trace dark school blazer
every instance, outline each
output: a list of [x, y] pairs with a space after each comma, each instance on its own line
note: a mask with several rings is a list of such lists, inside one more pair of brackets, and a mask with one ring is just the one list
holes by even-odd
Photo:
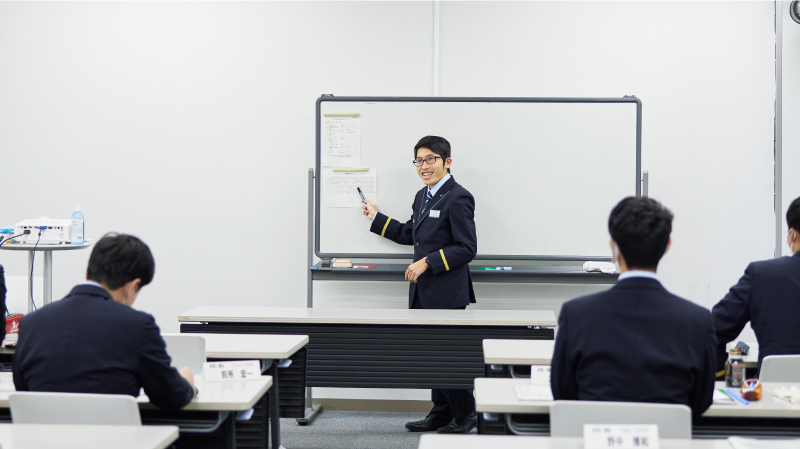
[[166, 410], [178, 410], [190, 402], [194, 395], [194, 390], [170, 364], [171, 360], [166, 351], [166, 345], [152, 316], [115, 302], [104, 288], [90, 285], [78, 285], [64, 298], [23, 317], [20, 323], [18, 346], [14, 355], [13, 378], [17, 391], [32, 391], [123, 394], [137, 397], [142, 387], [153, 405]]
[[466, 306], [476, 302], [468, 265], [477, 254], [477, 238], [474, 218], [475, 202], [473, 196], [452, 177], [440, 187], [435, 196], [423, 211], [428, 189], [427, 185], [417, 193], [412, 206], [412, 216], [407, 222], [402, 223], [379, 212], [373, 221], [370, 231], [402, 245], [414, 245], [414, 262], [426, 257], [431, 267], [418, 278], [417, 283], [410, 283], [409, 294], [409, 306], [410, 308], [416, 291], [423, 309], [453, 309]]
[[781, 355], [800, 354], [800, 251], [793, 256], [754, 262], [749, 265], [736, 285], [732, 287], [724, 298], [711, 309], [718, 341], [716, 367], [718, 371], [724, 370], [724, 366], [727, 356], [725, 349], [726, 344], [736, 338], [749, 320], [759, 343], [759, 355], [758, 366], [759, 370], [764, 357], [771, 355]]
[[656, 279], [640, 278], [624, 279], [607, 291], [567, 301], [561, 309], [551, 371], [551, 387], [555, 400], [586, 400], [686, 404], [697, 418], [711, 405], [714, 385], [714, 356], [716, 341], [710, 311], [670, 293]]

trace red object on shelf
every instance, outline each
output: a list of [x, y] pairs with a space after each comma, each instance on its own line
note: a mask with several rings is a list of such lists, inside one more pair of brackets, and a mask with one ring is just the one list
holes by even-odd
[[6, 328], [6, 334], [18, 333], [19, 329], [19, 325], [21, 318], [25, 315], [21, 314], [11, 314], [6, 317], [5, 330]]

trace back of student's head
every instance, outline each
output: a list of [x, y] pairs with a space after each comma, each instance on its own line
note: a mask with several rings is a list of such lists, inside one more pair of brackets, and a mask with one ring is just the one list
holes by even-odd
[[800, 233], [800, 197], [797, 197], [789, 206], [786, 215], [787, 224], [788, 228], [793, 229]]
[[617, 245], [629, 269], [637, 268], [654, 270], [667, 248], [669, 241], [673, 216], [672, 212], [656, 200], [645, 197], [628, 197], [619, 202], [612, 210], [609, 220], [609, 231], [612, 239]]
[[90, 257], [87, 272], [87, 279], [103, 284], [110, 290], [115, 290], [136, 279], [140, 279], [139, 288], [148, 284], [153, 280], [155, 265], [154, 259], [148, 246], [138, 238], [130, 235], [112, 233], [108, 233], [95, 244]]

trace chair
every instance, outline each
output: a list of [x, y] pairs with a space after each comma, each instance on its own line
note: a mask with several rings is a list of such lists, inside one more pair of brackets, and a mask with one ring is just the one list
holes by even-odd
[[189, 367], [194, 375], [202, 375], [203, 369], [203, 365], [206, 361], [206, 343], [204, 338], [200, 336], [184, 335], [162, 335], [166, 345], [166, 350], [172, 361], [170, 365], [178, 369], [185, 367]]
[[74, 424], [97, 425], [126, 425], [141, 426], [141, 421], [139, 409], [136, 399], [131, 396], [110, 394], [58, 393], [34, 392], [16, 392], [9, 395], [10, 410], [13, 424]]
[[692, 415], [691, 410], [687, 405], [668, 404], [591, 401], [555, 401], [550, 408], [550, 429], [552, 437], [582, 437], [584, 424], [657, 424], [660, 438], [691, 439], [691, 431]]
[[777, 355], [765, 357], [762, 361], [758, 377], [761, 382], [800, 382], [800, 355]]

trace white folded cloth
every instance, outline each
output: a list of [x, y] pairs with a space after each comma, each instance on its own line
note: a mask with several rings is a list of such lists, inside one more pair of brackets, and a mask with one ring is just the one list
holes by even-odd
[[612, 274], [616, 273], [616, 266], [614, 263], [606, 262], [598, 262], [588, 261], [583, 264], [583, 271], [590, 272], [601, 272], [607, 274]]
[[775, 396], [779, 398], [790, 402], [794, 404], [800, 404], [800, 389], [796, 386], [792, 386], [790, 387], [779, 387], [774, 389], [772, 393]]

